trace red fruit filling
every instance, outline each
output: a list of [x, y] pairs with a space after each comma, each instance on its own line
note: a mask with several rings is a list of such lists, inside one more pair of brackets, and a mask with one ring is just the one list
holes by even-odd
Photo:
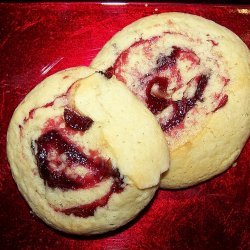
[[[82, 152], [75, 146], [65, 138], [64, 138], [55, 130], [51, 130], [45, 134], [41, 135], [36, 142], [37, 148], [36, 158], [39, 171], [41, 177], [50, 188], [60, 188], [64, 190], [70, 189], [89, 188], [106, 179], [112, 177], [118, 185], [122, 184], [122, 181], [119, 177], [119, 173], [112, 168], [110, 161], [97, 157], [93, 159]], [[76, 176], [69, 173], [68, 168], [80, 167], [79, 166], [86, 168], [90, 171], [82, 177], [78, 175]]]
[[57, 99], [62, 98], [66, 96], [66, 94], [63, 94], [57, 97], [52, 101], [43, 105], [43, 106], [35, 108], [29, 111], [29, 113], [28, 117], [25, 117], [24, 122], [25, 124], [29, 119], [33, 119], [35, 113], [38, 109], [43, 108], [47, 108], [52, 107]]
[[[73, 214], [76, 216], [84, 217], [93, 216], [96, 208], [104, 206], [108, 203], [110, 196], [114, 193], [119, 193], [123, 191], [124, 187], [124, 182], [118, 170], [113, 168], [110, 160], [104, 159], [100, 157], [96, 153], [91, 151], [90, 155], [86, 155], [83, 151], [67, 138], [61, 134], [58, 130], [52, 129], [41, 135], [36, 141], [31, 144], [31, 147], [35, 155], [40, 176], [44, 180], [45, 184], [51, 188], [59, 188], [65, 191], [68, 190], [87, 189], [96, 186], [97, 184], [110, 178], [113, 178], [113, 183], [109, 191], [105, 196], [89, 204], [66, 209], [61, 209], [55, 208], [55, 211], [59, 211], [68, 215]], [[64, 116], [66, 127], [76, 130], [84, 131], [92, 125], [93, 121], [88, 117], [82, 117], [75, 112], [65, 108], [64, 112]], [[82, 169], [85, 174], [80, 174]], [[78, 173], [76, 170], [77, 167]]]
[[[138, 80], [141, 87], [145, 92], [144, 102], [154, 115], [157, 115], [169, 106], [172, 106], [172, 115], [168, 120], [162, 119], [161, 126], [163, 131], [167, 131], [170, 130], [181, 123], [185, 118], [188, 112], [196, 105], [198, 101], [203, 102], [203, 94], [207, 85], [210, 77], [206, 74], [201, 73], [200, 75], [196, 76], [186, 83], [183, 82], [182, 77], [178, 68], [178, 62], [184, 60], [188, 60], [193, 67], [200, 64], [200, 59], [194, 52], [188, 49], [173, 46], [170, 55], [160, 54], [156, 61], [156, 67], [151, 69], [146, 75]], [[126, 66], [128, 62], [128, 57], [131, 50], [139, 45], [143, 45], [142, 48], [147, 58], [147, 56], [151, 40], [141, 40], [132, 45], [131, 47], [121, 53], [114, 63], [114, 65], [107, 69], [104, 74], [111, 76], [114, 75], [120, 80], [126, 83], [123, 74], [126, 70]], [[179, 100], [175, 102], [172, 98], [172, 94], [179, 90], [179, 89], [186, 84], [189, 89], [189, 85], [195, 86], [195, 92], [192, 97], [188, 98], [184, 96]], [[176, 80], [176, 85], [172, 90], [171, 94], [166, 91], [172, 79]], [[219, 101], [217, 108], [213, 111], [216, 111], [227, 103], [227, 95], [223, 99]], [[139, 94], [135, 88], [135, 90], [131, 87], [135, 95]], [[144, 51], [146, 47], [148, 51]]]
[[114, 75], [113, 69], [111, 66], [110, 68], [105, 71], [106, 72], [100, 71], [97, 72], [101, 74], [103, 75], [108, 79], [112, 78], [113, 74]]
[[110, 197], [113, 193], [119, 193], [123, 191], [123, 187], [120, 186], [122, 185], [116, 185], [118, 184], [114, 183], [111, 188], [109, 192], [106, 195], [99, 199], [89, 204], [83, 205], [78, 206], [66, 209], [60, 210], [59, 209], [57, 210], [64, 213], [67, 215], [73, 214], [76, 216], [85, 218], [91, 216], [93, 216], [97, 207], [102, 207], [106, 205], [107, 204]]
[[199, 59], [195, 54], [195, 53], [191, 51], [186, 49], [182, 49], [178, 47], [173, 46], [172, 48], [173, 48], [172, 52], [167, 56], [161, 53], [156, 62], [157, 66], [156, 69], [157, 71], [161, 70], [165, 70], [168, 68], [170, 68], [176, 65], [178, 59], [183, 60], [181, 59], [186, 59], [192, 62], [192, 64], [199, 64], [200, 60]]
[[65, 108], [64, 111], [64, 118], [66, 125], [67, 126], [75, 130], [79, 130], [84, 132], [84, 131], [88, 130], [91, 126], [93, 122], [94, 121], [90, 118], [86, 116], [82, 116], [75, 112], [69, 109]]
[[173, 101], [170, 97], [169, 99], [158, 96], [152, 95], [152, 86], [159, 85], [158, 91], [164, 91], [167, 87], [168, 83], [168, 79], [164, 78], [156, 77], [150, 81], [147, 86], [146, 93], [147, 98], [146, 101], [147, 106], [151, 111], [152, 113], [156, 115], [166, 108], [171, 105], [173, 106], [174, 113], [172, 117], [165, 123], [161, 125], [163, 132], [177, 125], [183, 121], [188, 111], [194, 107], [197, 101], [202, 101], [202, 96], [208, 81], [208, 77], [205, 75], [201, 75], [191, 80], [197, 82], [197, 87], [194, 95], [192, 98], [188, 98], [182, 97], [182, 99], [177, 101]]
[[[77, 216], [85, 217], [92, 216], [97, 207], [106, 205], [109, 199], [112, 194], [121, 192], [124, 188], [124, 184], [118, 170], [112, 168], [110, 160], [103, 159], [99, 157], [92, 158], [86, 155], [65, 138], [63, 138], [56, 130], [52, 130], [40, 136], [36, 142], [37, 148], [36, 158], [40, 176], [49, 187], [54, 188], [59, 188], [63, 190], [74, 189], [84, 189], [93, 187], [97, 184], [109, 178], [113, 178], [113, 184], [108, 194], [96, 201], [90, 204], [63, 210], [59, 210], [66, 214], [73, 214]], [[69, 168], [79, 167], [80, 165], [89, 170], [84, 176], [74, 175], [69, 174]], [[53, 156], [50, 156], [52, 152]]]
[[[166, 94], [166, 90], [169, 83], [168, 79], [164, 77], [155, 77], [147, 83], [146, 92], [147, 99], [146, 100], [147, 107], [149, 108], [152, 113], [156, 115], [157, 114], [164, 110], [165, 108], [171, 104], [171, 100], [168, 100], [164, 98]], [[152, 94], [152, 87], [154, 86], [158, 86], [158, 90], [156, 95], [156, 93]]]
[[224, 95], [221, 99], [218, 105], [215, 110], [212, 111], [215, 112], [226, 104], [228, 100], [228, 95]]

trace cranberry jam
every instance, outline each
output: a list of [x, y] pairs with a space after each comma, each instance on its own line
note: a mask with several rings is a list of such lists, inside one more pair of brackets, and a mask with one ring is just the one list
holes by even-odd
[[202, 97], [204, 90], [207, 85], [208, 80], [208, 76], [204, 75], [201, 75], [192, 80], [197, 81], [197, 87], [194, 95], [192, 98], [188, 98], [182, 97], [182, 99], [174, 102], [171, 98], [167, 99], [151, 95], [151, 91], [152, 87], [155, 83], [160, 86], [158, 89], [163, 92], [167, 88], [168, 80], [167, 78], [162, 78], [156, 77], [151, 80], [148, 84], [146, 92], [147, 98], [146, 102], [148, 107], [153, 114], [157, 114], [170, 105], [172, 105], [174, 112], [174, 116], [165, 123], [161, 125], [163, 131], [169, 130], [183, 121], [188, 111], [194, 107], [197, 101], [202, 101]]
[[[179, 64], [183, 61], [188, 62], [188, 66], [187, 70], [191, 70], [196, 67], [200, 66], [201, 61], [194, 51], [186, 48], [182, 48], [175, 46], [171, 47], [171, 50], [169, 54], [159, 53], [155, 60], [155, 66], [150, 69], [147, 73], [142, 76], [135, 63], [130, 62], [128, 58], [131, 53], [135, 53], [141, 51], [145, 57], [144, 60], [151, 60], [152, 55], [151, 52], [152, 44], [156, 42], [161, 38], [155, 37], [148, 40], [141, 40], [135, 43], [121, 53], [115, 62], [113, 66], [109, 67], [104, 74], [109, 76], [114, 75], [121, 81], [126, 84], [126, 73], [130, 72], [134, 72], [134, 82], [131, 83], [131, 90], [135, 95], [139, 95], [143, 100], [146, 105], [154, 115], [158, 115], [171, 105], [171, 116], [166, 119], [160, 119], [159, 122], [163, 131], [168, 132], [183, 122], [188, 112], [198, 104], [198, 102], [203, 102], [204, 93], [210, 80], [210, 74], [202, 72], [202, 71], [192, 78], [185, 82], [183, 79], [184, 78], [179, 68]], [[194, 94], [188, 97], [184, 95], [177, 100], [173, 100], [172, 95], [186, 84], [188, 89], [190, 86], [195, 86]], [[224, 97], [216, 101], [218, 105], [213, 111], [214, 112], [223, 106], [227, 103], [227, 96], [223, 94], [220, 95]], [[170, 86], [173, 81], [175, 82], [175, 86]], [[168, 93], [168, 88], [170, 89], [170, 93]], [[144, 93], [139, 93], [140, 91], [144, 91]], [[140, 46], [139, 50], [135, 50]]]
[[75, 130], [82, 131], [88, 130], [91, 126], [93, 122], [94, 121], [90, 118], [86, 116], [84, 116], [84, 117], [71, 110], [67, 108], [65, 108], [64, 111], [64, 118], [66, 125], [67, 126]]
[[[73, 214], [76, 216], [84, 217], [93, 216], [97, 207], [103, 207], [108, 203], [110, 196], [114, 193], [118, 193], [123, 191], [124, 183], [117, 169], [112, 168], [111, 161], [95, 155], [87, 155], [76, 145], [65, 136], [61, 135], [59, 130], [56, 128], [41, 135], [36, 141], [36, 150], [35, 155], [40, 176], [44, 181], [45, 184], [51, 188], [58, 188], [64, 191], [69, 190], [88, 189], [95, 186], [101, 182], [110, 178], [113, 178], [113, 183], [108, 193], [104, 196], [90, 204], [79, 206], [67, 209], [54, 209], [68, 215]], [[69, 109], [65, 108], [64, 113], [64, 118], [67, 130], [68, 129], [83, 131], [89, 129], [93, 122], [90, 117], [84, 117]], [[82, 176], [74, 173], [74, 168], [84, 168], [88, 172]], [[32, 148], [34, 152], [34, 144]]]
[[[146, 102], [147, 106], [153, 114], [157, 114], [170, 105], [172, 105], [173, 109], [173, 116], [166, 122], [160, 125], [164, 131], [169, 130], [177, 125], [183, 121], [185, 117], [189, 110], [193, 108], [198, 101], [202, 101], [202, 96], [205, 89], [207, 85], [209, 77], [206, 75], [202, 74], [189, 81], [195, 81], [197, 86], [195, 93], [193, 97], [188, 99], [183, 96], [181, 100], [173, 101], [171, 97], [164, 98], [156, 96], [151, 95], [152, 88], [156, 83], [158, 86], [158, 91], [164, 95], [164, 91], [166, 91], [168, 86], [169, 78], [160, 78], [157, 76], [148, 82], [147, 81], [146, 95], [147, 97]], [[176, 66], [178, 60], [182, 58], [186, 58], [194, 64], [198, 64], [199, 60], [195, 54], [191, 51], [182, 49], [174, 46], [172, 51], [169, 56], [162, 55], [157, 59], [156, 68], [155, 67], [152, 74], [155, 75], [162, 71], [168, 70], [168, 69], [176, 75], [179, 82], [181, 81], [181, 77], [179, 72]]]

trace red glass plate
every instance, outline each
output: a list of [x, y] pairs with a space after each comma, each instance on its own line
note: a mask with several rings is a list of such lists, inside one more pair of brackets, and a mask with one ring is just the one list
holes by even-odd
[[0, 89], [1, 142], [0, 199], [0, 249], [43, 249], [47, 248], [64, 249], [153, 249], [250, 249], [249, 221], [250, 207], [249, 189], [250, 159], [250, 140], [246, 145], [237, 161], [236, 165], [218, 177], [194, 187], [185, 190], [171, 191], [160, 190], [151, 204], [143, 211], [139, 217], [121, 229], [101, 236], [79, 237], [63, 234], [48, 227], [30, 211], [29, 207], [19, 193], [11, 175], [6, 155], [6, 134], [9, 121], [15, 108], [27, 93], [43, 79], [56, 71], [79, 65], [89, 65], [91, 61], [108, 39], [126, 25], [142, 17], [156, 13], [175, 11], [196, 14], [212, 20], [230, 29], [240, 36], [245, 43], [250, 47], [250, 6], [237, 6], [166, 4], [135, 4], [67, 3], [35, 3], [31, 4], [0, 4]]

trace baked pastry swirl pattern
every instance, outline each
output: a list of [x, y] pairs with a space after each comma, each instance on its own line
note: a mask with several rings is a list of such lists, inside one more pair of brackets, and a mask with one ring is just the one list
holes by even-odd
[[163, 177], [160, 185], [164, 188], [178, 188], [190, 186], [210, 178], [228, 168], [238, 156], [249, 134], [250, 128], [250, 120], [249, 115], [250, 109], [249, 96], [250, 92], [249, 75], [249, 51], [245, 44], [234, 34], [225, 28], [213, 22], [200, 17], [182, 13], [164, 13], [143, 18], [131, 24], [118, 33], [106, 44], [93, 61], [91, 65], [105, 72], [107, 76], [115, 75], [119, 80], [125, 83], [128, 87], [151, 111], [156, 117], [169, 142], [171, 157], [171, 168]]
[[[165, 153], [167, 146], [164, 136], [153, 115], [120, 83], [114, 78], [108, 80], [104, 75], [91, 69], [83, 67], [78, 67], [59, 72], [46, 79], [27, 95], [23, 102], [17, 108], [12, 118], [8, 132], [8, 156], [14, 178], [21, 192], [35, 213], [47, 223], [53, 227], [65, 232], [79, 234], [89, 234], [102, 233], [116, 228], [123, 225], [135, 217], [148, 203], [152, 198], [158, 186], [161, 173], [168, 169], [168, 157]], [[153, 138], [148, 138], [153, 134]]]

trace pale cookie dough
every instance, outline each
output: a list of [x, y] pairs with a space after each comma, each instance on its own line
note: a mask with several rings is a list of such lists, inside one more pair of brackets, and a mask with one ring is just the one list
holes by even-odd
[[16, 109], [10, 123], [7, 138], [7, 151], [12, 173], [20, 191], [34, 212], [49, 225], [64, 232], [76, 234], [96, 234], [113, 230], [125, 224], [136, 216], [151, 200], [159, 184], [161, 174], [168, 169], [169, 159], [167, 152], [167, 144], [163, 133], [155, 118], [137, 98], [120, 82], [114, 78], [108, 79], [103, 75], [89, 68], [81, 67], [76, 67], [59, 72], [47, 78], [30, 92]]
[[197, 16], [181, 13], [164, 13], [158, 15], [154, 15], [143, 18], [129, 25], [115, 35], [103, 48], [90, 65], [103, 71], [109, 77], [114, 74], [120, 81], [125, 83], [128, 87], [155, 115], [164, 132], [170, 147], [171, 166], [169, 171], [164, 174], [161, 183], [162, 188], [182, 188], [194, 185], [210, 178], [224, 171], [233, 163], [240, 153], [249, 135], [250, 129], [250, 59], [248, 47], [231, 31], [213, 22]]

